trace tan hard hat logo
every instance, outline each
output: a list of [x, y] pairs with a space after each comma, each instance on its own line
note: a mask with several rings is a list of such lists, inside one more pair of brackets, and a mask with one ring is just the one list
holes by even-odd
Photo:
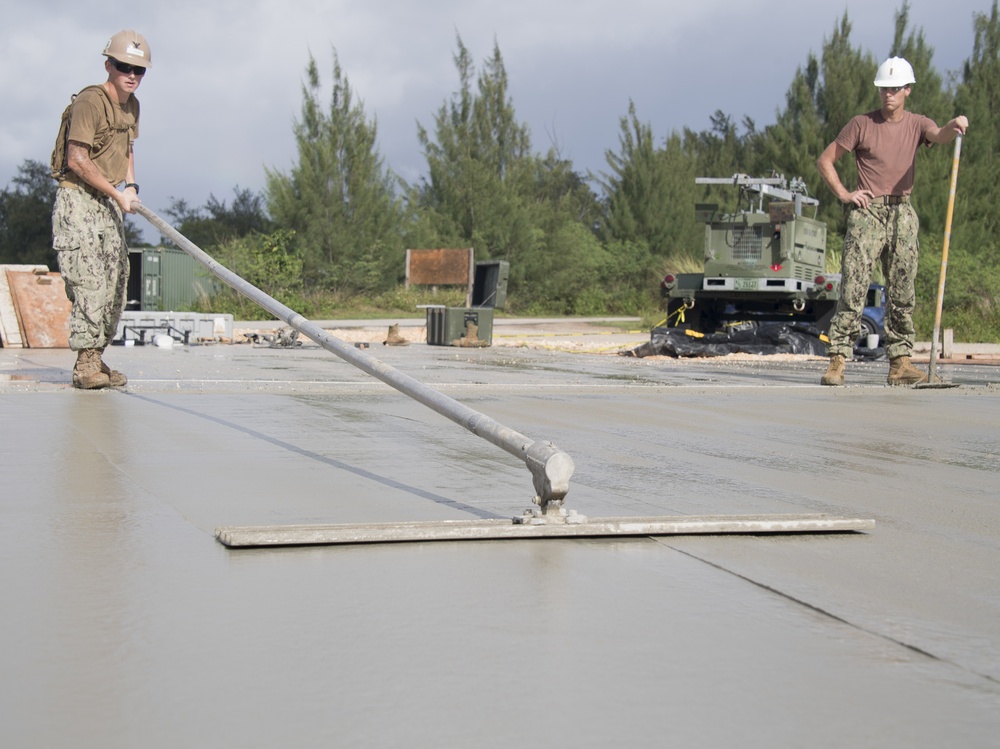
[[145, 57], [145, 53], [137, 44], [133, 43], [128, 46], [126, 50], [126, 54], [133, 55], [141, 57]]

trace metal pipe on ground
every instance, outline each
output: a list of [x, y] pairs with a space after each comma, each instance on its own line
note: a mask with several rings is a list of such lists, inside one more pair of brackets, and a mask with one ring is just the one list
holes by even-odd
[[575, 467], [571, 457], [550, 442], [535, 441], [409, 376], [333, 336], [220, 264], [146, 206], [137, 203], [134, 211], [143, 216], [158, 230], [203, 265], [215, 276], [228, 285], [338, 357], [414, 399], [524, 462], [531, 473], [536, 494], [535, 501], [546, 515], [550, 509], [560, 507], [569, 489], [569, 482]]

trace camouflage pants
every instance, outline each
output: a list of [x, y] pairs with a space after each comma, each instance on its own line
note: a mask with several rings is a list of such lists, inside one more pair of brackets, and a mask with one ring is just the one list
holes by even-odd
[[69, 344], [73, 351], [105, 347], [113, 340], [124, 307], [129, 273], [129, 261], [122, 214], [118, 205], [108, 198], [98, 198], [80, 189], [61, 187], [57, 191], [53, 213], [53, 244], [68, 298], [72, 303]]
[[854, 208], [849, 211], [843, 253], [842, 280], [836, 312], [831, 322], [828, 351], [830, 355], [852, 356], [854, 342], [860, 334], [860, 322], [875, 263], [879, 262], [886, 281], [887, 306], [884, 326], [886, 355], [890, 358], [911, 355], [915, 331], [912, 318], [915, 302], [915, 280], [918, 263], [918, 238], [919, 222], [915, 211], [908, 202], [895, 206], [871, 205], [866, 209]]

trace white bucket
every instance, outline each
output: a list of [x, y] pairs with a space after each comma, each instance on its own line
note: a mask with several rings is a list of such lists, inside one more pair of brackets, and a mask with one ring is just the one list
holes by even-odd
[[868, 334], [866, 337], [866, 347], [869, 349], [874, 349], [878, 347], [879, 341], [879, 334]]

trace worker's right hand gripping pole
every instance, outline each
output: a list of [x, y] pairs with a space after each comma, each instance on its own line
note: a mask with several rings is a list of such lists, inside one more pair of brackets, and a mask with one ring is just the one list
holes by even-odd
[[133, 204], [134, 210], [222, 281], [338, 357], [434, 410], [525, 462], [531, 473], [536, 494], [535, 502], [545, 514], [556, 507], [559, 511], [569, 488], [569, 481], [574, 469], [573, 459], [550, 443], [534, 441], [367, 354], [341, 341], [221, 265], [143, 204]]

